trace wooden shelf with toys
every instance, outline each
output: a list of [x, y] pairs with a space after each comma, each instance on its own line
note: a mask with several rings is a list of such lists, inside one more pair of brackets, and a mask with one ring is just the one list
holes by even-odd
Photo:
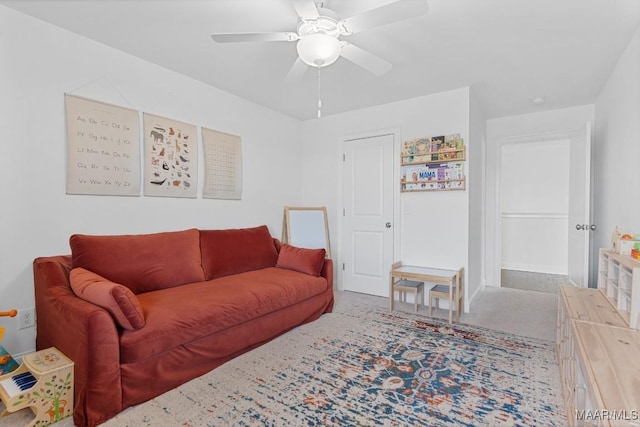
[[605, 295], [631, 328], [640, 329], [640, 261], [632, 256], [632, 251], [640, 249], [640, 235], [623, 234], [617, 226], [611, 238], [612, 249], [600, 249], [597, 288]]
[[466, 180], [464, 164], [466, 157], [466, 148], [462, 139], [458, 133], [444, 136], [426, 137], [410, 140], [404, 142], [400, 161], [401, 161], [402, 176], [400, 186], [401, 192], [461, 190], [466, 190]]
[[630, 255], [617, 253], [613, 251], [604, 249], [600, 249], [598, 284], [598, 288], [609, 300], [630, 327], [636, 329], [640, 329], [640, 261], [633, 259]]

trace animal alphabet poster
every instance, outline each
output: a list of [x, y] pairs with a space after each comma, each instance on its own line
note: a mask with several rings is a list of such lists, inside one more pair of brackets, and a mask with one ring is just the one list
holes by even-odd
[[242, 157], [241, 140], [239, 136], [233, 135], [204, 128], [202, 128], [202, 134], [205, 157], [205, 184], [203, 194], [203, 198], [230, 199], [241, 199], [242, 195]]
[[198, 165], [197, 140], [197, 126], [150, 114], [143, 113], [145, 149], [145, 173], [144, 192], [145, 196], [157, 196], [193, 198], [197, 198], [197, 169]]
[[134, 196], [140, 196], [140, 181], [141, 177], [140, 158], [139, 115], [138, 111], [88, 99], [66, 94], [65, 101], [67, 132], [67, 194]]

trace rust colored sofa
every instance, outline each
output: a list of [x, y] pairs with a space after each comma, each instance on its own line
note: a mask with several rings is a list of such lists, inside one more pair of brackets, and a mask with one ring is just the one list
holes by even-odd
[[100, 236], [74, 235], [70, 238], [71, 254], [36, 258], [33, 264], [37, 318], [37, 349], [56, 347], [75, 362], [74, 424], [92, 426], [108, 420], [129, 406], [139, 404], [209, 371], [231, 359], [268, 341], [299, 325], [313, 321], [333, 308], [333, 266], [330, 259], [325, 259], [324, 250], [301, 249], [282, 244], [271, 236], [266, 226], [228, 230], [192, 230], [140, 235]]

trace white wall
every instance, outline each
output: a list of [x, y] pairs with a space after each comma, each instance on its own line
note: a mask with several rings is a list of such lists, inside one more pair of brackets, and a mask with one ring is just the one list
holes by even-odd
[[640, 28], [635, 34], [621, 57], [600, 94], [595, 105], [596, 124], [595, 129], [595, 201], [594, 217], [599, 229], [595, 236], [595, 247], [609, 248], [611, 234], [616, 226], [620, 226], [623, 231], [632, 234], [640, 234], [640, 58]]
[[537, 135], [555, 135], [584, 128], [586, 122], [594, 122], [594, 105], [587, 105], [569, 108], [488, 120], [487, 125], [486, 193], [486, 274], [487, 286], [497, 286], [501, 283], [499, 273], [501, 262], [501, 243], [498, 217], [500, 217], [498, 172], [500, 168], [501, 145], [520, 139], [533, 139]]
[[[68, 238], [73, 233], [102, 234], [140, 233], [191, 228], [216, 228], [239, 227], [267, 224], [274, 236], [280, 237], [283, 206], [299, 204], [302, 186], [300, 157], [301, 123], [297, 121], [173, 72], [6, 8], [0, 5], [0, 129], [2, 153], [0, 176], [0, 309], [34, 307], [32, 264], [34, 257], [70, 253]], [[243, 197], [241, 201], [190, 199], [66, 195], [66, 147], [64, 97], [66, 92], [172, 118], [241, 136], [243, 151]], [[0, 325], [7, 328], [3, 344], [11, 353], [18, 354], [35, 349], [35, 328], [17, 331], [16, 319], [0, 318]], [[199, 167], [199, 188], [202, 188], [204, 169], [202, 163]]]
[[[470, 159], [465, 163], [466, 167], [473, 162], [470, 146], [477, 142], [469, 140], [469, 88], [455, 90], [355, 111], [304, 122], [303, 127], [304, 148], [302, 155], [304, 204], [327, 206], [328, 210], [332, 249], [336, 265], [340, 265], [342, 257], [340, 245], [340, 214], [342, 207], [342, 141], [349, 136], [370, 134], [374, 135], [384, 131], [397, 130], [402, 141], [419, 137], [460, 133], [467, 145]], [[422, 192], [400, 193], [399, 157], [401, 141], [395, 141], [394, 165], [397, 184], [394, 196], [398, 215], [395, 219], [396, 244], [394, 258], [409, 264], [446, 268], [468, 267], [469, 215], [469, 191]]]
[[486, 136], [486, 118], [480, 101], [473, 88], [470, 89], [470, 118], [469, 128], [471, 144], [468, 145], [469, 159], [468, 183], [469, 199], [469, 240], [468, 269], [466, 273], [467, 289], [467, 300], [471, 307], [473, 300], [484, 288], [486, 284], [484, 261], [485, 257], [485, 220], [486, 212], [485, 188]]

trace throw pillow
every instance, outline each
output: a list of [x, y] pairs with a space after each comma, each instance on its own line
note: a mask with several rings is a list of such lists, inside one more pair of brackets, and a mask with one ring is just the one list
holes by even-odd
[[140, 304], [137, 298], [130, 289], [122, 285], [110, 281], [90, 271], [83, 268], [73, 268], [70, 273], [70, 284], [73, 291], [78, 297], [104, 308], [110, 313], [118, 325], [125, 329], [132, 330], [141, 328], [145, 326], [145, 318]]
[[314, 276], [320, 276], [324, 263], [326, 252], [324, 248], [316, 249], [312, 249], [295, 247], [287, 244], [283, 244], [276, 264], [276, 267], [288, 269]]

